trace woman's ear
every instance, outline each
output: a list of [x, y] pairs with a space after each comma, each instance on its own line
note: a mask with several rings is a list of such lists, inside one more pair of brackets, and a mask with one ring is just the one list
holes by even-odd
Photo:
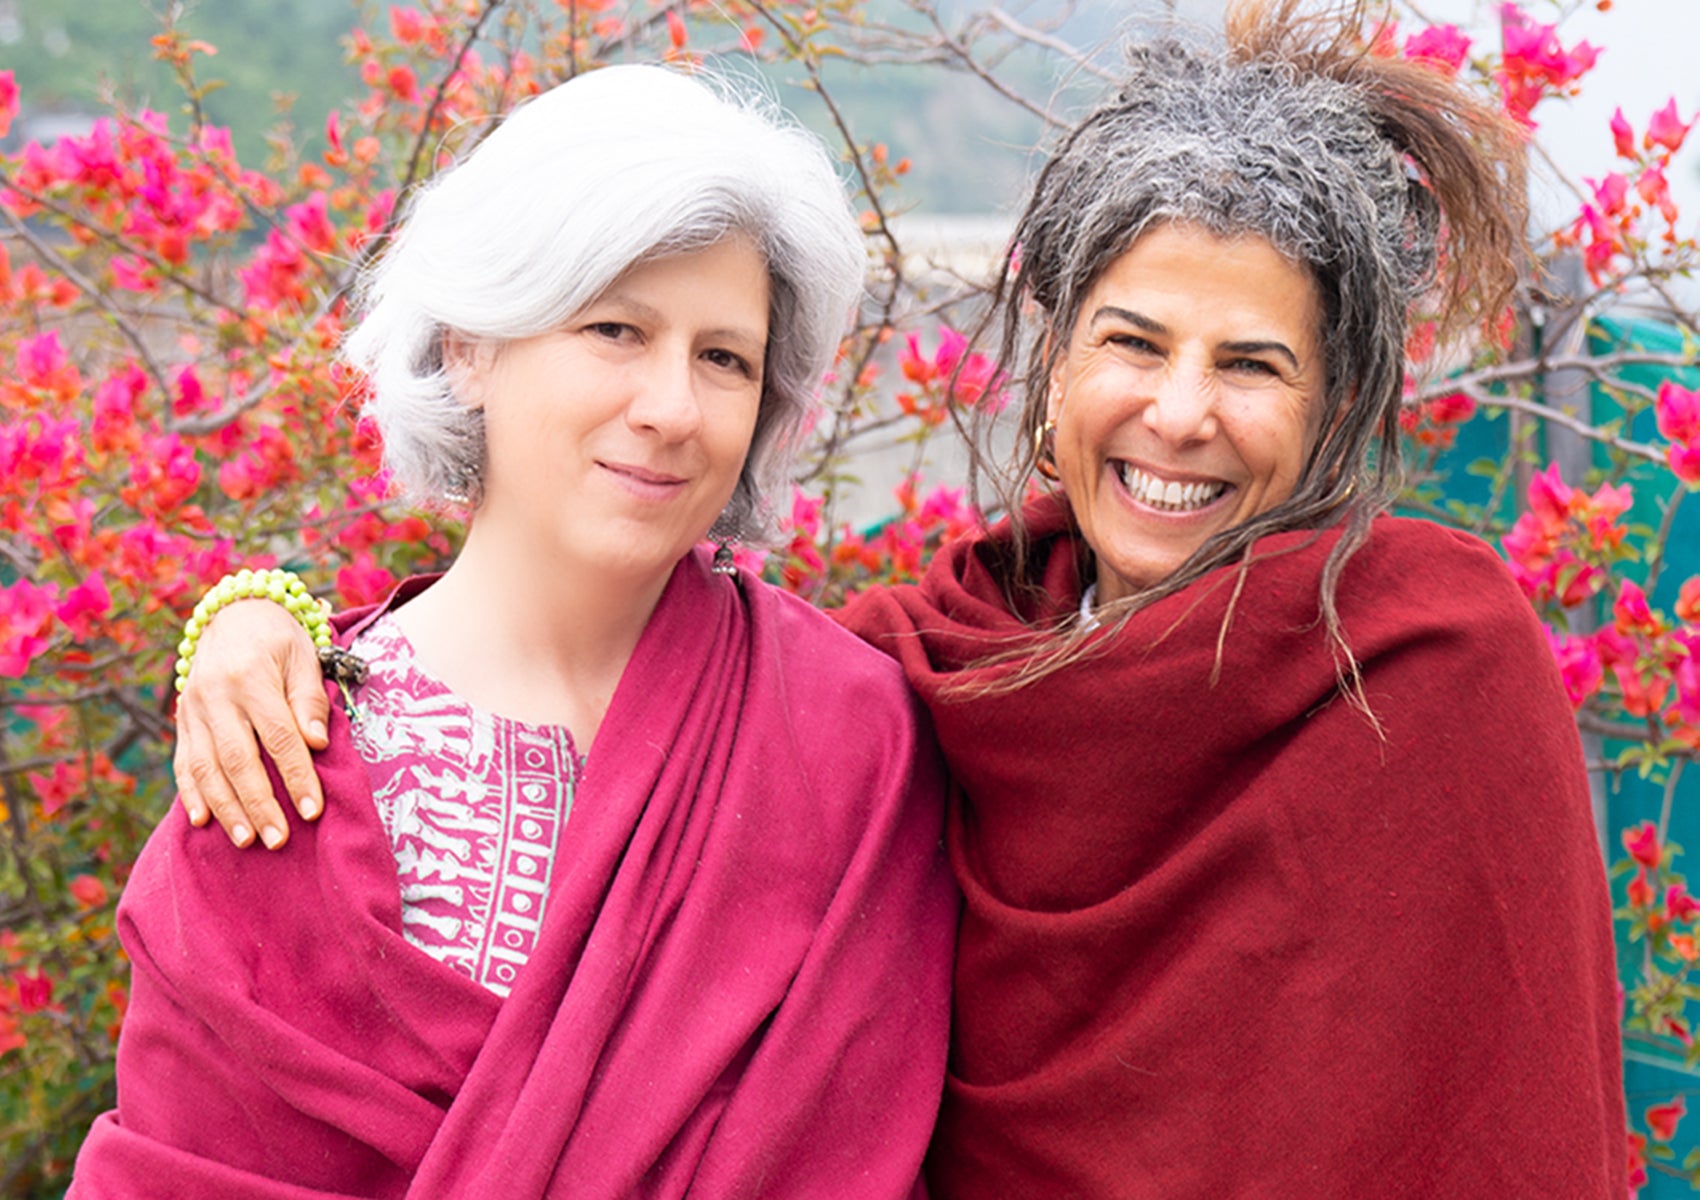
[[454, 331], [445, 331], [442, 337], [442, 363], [455, 397], [468, 408], [478, 409], [485, 405], [484, 382], [494, 362], [495, 349], [492, 343]]

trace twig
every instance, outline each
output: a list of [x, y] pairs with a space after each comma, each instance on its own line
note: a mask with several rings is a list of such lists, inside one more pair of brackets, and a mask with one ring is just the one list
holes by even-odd
[[111, 319], [142, 361], [145, 370], [159, 389], [165, 406], [169, 409], [172, 390], [162, 369], [153, 357], [140, 333], [108, 296], [105, 289], [93, 284], [69, 261], [35, 235], [10, 207], [0, 209], [12, 230], [36, 252], [76, 285], [84, 295], [90, 297]]

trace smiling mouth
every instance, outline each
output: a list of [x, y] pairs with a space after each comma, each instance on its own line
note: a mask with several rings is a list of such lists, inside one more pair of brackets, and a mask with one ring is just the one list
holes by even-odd
[[1165, 481], [1124, 461], [1117, 460], [1113, 465], [1124, 488], [1133, 498], [1146, 505], [1163, 511], [1180, 512], [1195, 511], [1209, 506], [1227, 490], [1229, 485], [1221, 481], [1183, 483], [1172, 480]]
[[680, 476], [649, 470], [635, 465], [603, 461], [600, 465], [615, 474], [637, 484], [662, 487], [674, 486], [683, 483], [684, 479]]

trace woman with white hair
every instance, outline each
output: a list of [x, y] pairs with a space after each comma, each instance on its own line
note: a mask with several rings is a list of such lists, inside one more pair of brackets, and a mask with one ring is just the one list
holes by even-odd
[[747, 536], [837, 341], [861, 279], [861, 240], [827, 157], [811, 136], [669, 70], [634, 66], [593, 72], [530, 101], [419, 197], [361, 293], [365, 312], [345, 351], [371, 381], [366, 410], [382, 430], [387, 468], [417, 498], [456, 497], [473, 509], [464, 549], [440, 579], [407, 581], [385, 604], [337, 618], [323, 816], [261, 862], [193, 831], [180, 808], [167, 818], [138, 861], [118, 914], [134, 987], [118, 1054], [118, 1109], [99, 1118], [79, 1158], [73, 1197], [588, 1197], [909, 1196], [941, 1090], [956, 896], [940, 853], [941, 774], [898, 667], [799, 602], [695, 548], [706, 536]]

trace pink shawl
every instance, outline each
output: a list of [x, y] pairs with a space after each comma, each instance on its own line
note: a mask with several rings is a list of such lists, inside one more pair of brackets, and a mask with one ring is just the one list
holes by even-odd
[[134, 968], [133, 1002], [118, 1053], [119, 1108], [99, 1118], [82, 1152], [70, 1196], [207, 1198], [408, 1197], [907, 1197], [914, 1186], [940, 1097], [957, 899], [940, 849], [942, 773], [898, 668], [802, 603], [743, 576], [735, 588], [693, 554], [676, 569], [623, 677], [592, 752], [556, 864], [544, 930], [507, 1002], [410, 946], [401, 935], [396, 869], [340, 706], [333, 695], [331, 748], [320, 757], [328, 811], [275, 854], [242, 853], [171, 812], [143, 853], [119, 909], [119, 926]]

